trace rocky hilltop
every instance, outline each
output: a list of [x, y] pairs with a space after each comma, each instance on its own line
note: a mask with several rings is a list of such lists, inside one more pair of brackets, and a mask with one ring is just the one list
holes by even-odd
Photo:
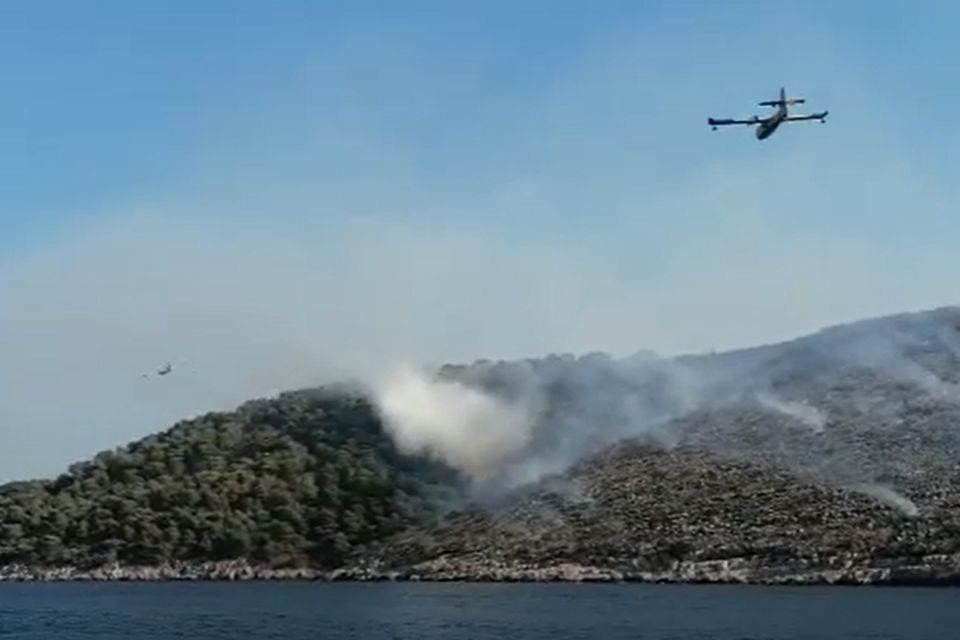
[[406, 574], [429, 580], [497, 579], [504, 580], [614, 580], [785, 583], [871, 583], [960, 584], [960, 492], [937, 494], [927, 501], [919, 495], [917, 511], [903, 509], [877, 490], [845, 489], [802, 481], [790, 474], [721, 460], [685, 443], [667, 451], [658, 444], [630, 443], [612, 448], [559, 477], [552, 478], [516, 494], [495, 508], [467, 510], [450, 516], [440, 526], [407, 532], [392, 542], [380, 568], [402, 569]]
[[444, 367], [437, 376], [480, 389], [505, 402], [528, 403], [538, 409], [528, 444], [486, 484], [472, 486], [473, 502], [463, 502], [464, 478], [437, 461], [398, 452], [369, 401], [341, 391], [300, 392], [249, 404], [233, 413], [211, 414], [75, 467], [56, 480], [0, 487], [0, 579], [280, 579], [565, 580], [960, 584], [960, 308], [945, 308], [852, 323], [781, 344], [716, 354], [663, 358], [648, 353], [618, 360], [599, 354]]
[[519, 362], [479, 363], [463, 367], [445, 367], [441, 375], [483, 388], [508, 400], [518, 396], [535, 397], [542, 410], [531, 443], [520, 464], [561, 472], [583, 457], [633, 437], [653, 438], [668, 447], [685, 442], [718, 456], [795, 472], [832, 482], [892, 484], [908, 490], [921, 490], [954, 472], [960, 445], [960, 309], [951, 307], [926, 312], [885, 317], [830, 328], [790, 342], [725, 353], [665, 359], [648, 354], [619, 360], [596, 354], [579, 358], [557, 357]]
[[661, 359], [648, 355], [619, 361], [597, 356], [516, 363], [480, 363], [443, 372], [508, 396], [518, 380], [549, 398], [532, 453], [539, 462], [564, 461], [571, 442], [593, 454], [573, 468], [515, 492], [493, 509], [475, 509], [450, 516], [441, 526], [407, 533], [390, 545], [384, 566], [407, 567], [418, 576], [436, 579], [488, 576], [686, 581], [954, 583], [960, 577], [960, 309], [946, 308], [919, 314], [906, 314], [834, 327], [788, 343], [707, 356]]

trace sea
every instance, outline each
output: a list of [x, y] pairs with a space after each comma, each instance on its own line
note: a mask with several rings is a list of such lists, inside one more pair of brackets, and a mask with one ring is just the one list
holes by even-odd
[[312, 583], [0, 583], [0, 637], [21, 640], [52, 640], [285, 639], [497, 639], [562, 640], [566, 639], [733, 640], [960, 640], [960, 589], [940, 588], [844, 587], [774, 587], [618, 584]]

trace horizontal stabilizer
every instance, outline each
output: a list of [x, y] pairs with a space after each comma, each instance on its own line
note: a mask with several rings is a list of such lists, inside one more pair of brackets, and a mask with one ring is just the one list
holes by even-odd
[[785, 100], [780, 100], [764, 101], [757, 104], [760, 106], [780, 106], [786, 104], [786, 105], [803, 104], [805, 103], [805, 99], [801, 98], [793, 98]]

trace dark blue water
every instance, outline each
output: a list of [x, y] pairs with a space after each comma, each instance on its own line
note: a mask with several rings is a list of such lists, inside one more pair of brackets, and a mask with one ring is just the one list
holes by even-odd
[[683, 640], [819, 640], [839, 638], [865, 640], [955, 640], [960, 638], [960, 590], [859, 588], [778, 588], [632, 585], [314, 584], [0, 584], [0, 637], [20, 640], [221, 639], [389, 639], [514, 638], [556, 640], [577, 638]]

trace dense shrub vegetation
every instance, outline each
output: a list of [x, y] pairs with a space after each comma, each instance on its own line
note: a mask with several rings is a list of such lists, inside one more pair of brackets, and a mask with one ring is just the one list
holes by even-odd
[[275, 566], [339, 566], [354, 552], [374, 549], [379, 541], [412, 523], [426, 520], [457, 483], [452, 472], [430, 461], [400, 454], [385, 434], [371, 405], [356, 395], [329, 391], [301, 391], [247, 404], [233, 412], [210, 413], [117, 450], [99, 453], [92, 460], [74, 465], [54, 481], [9, 484], [0, 488], [0, 564], [96, 566], [117, 561], [126, 564], [156, 564], [166, 561], [238, 559]]

